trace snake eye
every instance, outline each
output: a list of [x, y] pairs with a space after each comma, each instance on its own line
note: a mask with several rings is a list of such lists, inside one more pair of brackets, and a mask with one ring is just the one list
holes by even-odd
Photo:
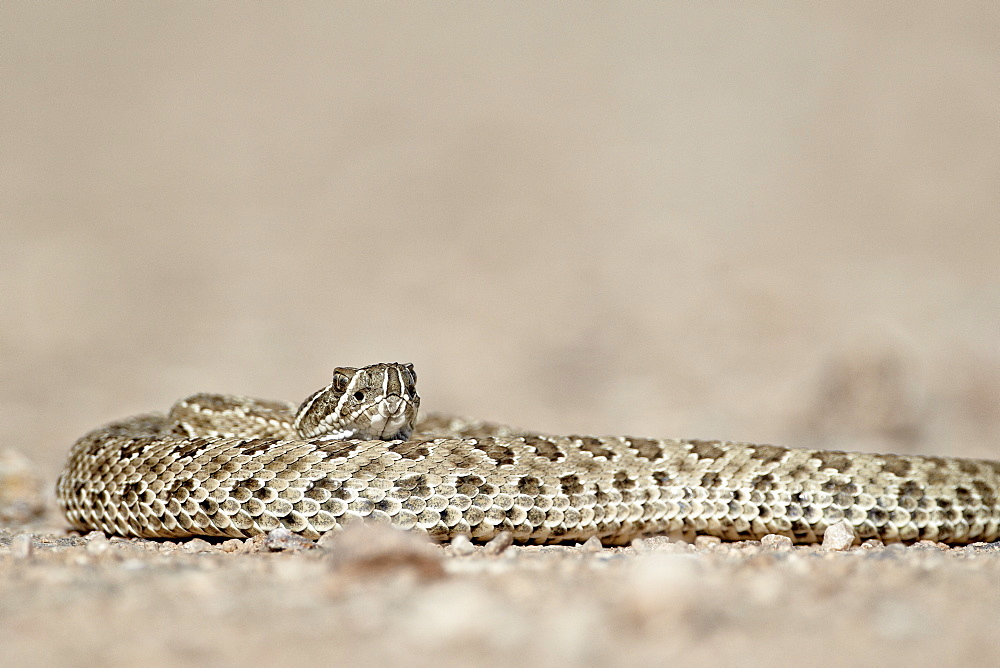
[[365, 396], [363, 392], [362, 391], [358, 391], [353, 394], [354, 398], [358, 401], [363, 401]]
[[347, 389], [350, 379], [345, 375], [341, 373], [335, 373], [333, 377], [333, 382], [334, 388], [338, 391], [342, 392]]

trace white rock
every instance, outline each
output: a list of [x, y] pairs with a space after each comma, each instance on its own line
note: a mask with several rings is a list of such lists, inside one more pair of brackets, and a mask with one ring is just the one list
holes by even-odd
[[85, 550], [91, 554], [101, 554], [107, 551], [110, 547], [110, 542], [105, 534], [100, 531], [92, 531], [86, 535], [87, 543]]
[[12, 556], [16, 559], [27, 559], [33, 554], [33, 538], [32, 534], [20, 534], [11, 538], [10, 548]]
[[511, 532], [507, 531], [502, 531], [487, 542], [483, 549], [484, 553], [491, 556], [496, 556], [507, 550], [513, 543], [513, 536]]
[[775, 550], [788, 550], [792, 549], [793, 545], [792, 539], [784, 535], [772, 534], [767, 534], [760, 541], [763, 548]]
[[825, 529], [822, 545], [823, 549], [838, 551], [849, 549], [854, 544], [856, 537], [853, 526], [845, 520], [841, 520]]
[[469, 537], [464, 534], [458, 534], [451, 540], [450, 545], [452, 551], [455, 555], [462, 556], [467, 556], [473, 553], [475, 549]]
[[702, 550], [711, 549], [721, 544], [722, 540], [716, 536], [700, 535], [695, 538], [694, 544], [697, 549]]
[[211, 551], [212, 547], [211, 544], [206, 540], [199, 538], [192, 538], [184, 543], [182, 547], [183, 551], [189, 553], [198, 553]]

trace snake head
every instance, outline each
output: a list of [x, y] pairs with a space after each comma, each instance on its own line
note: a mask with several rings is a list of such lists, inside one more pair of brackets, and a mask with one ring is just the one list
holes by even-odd
[[360, 368], [340, 367], [335, 369], [330, 383], [307, 398], [297, 411], [294, 427], [301, 438], [382, 440], [407, 440], [412, 432], [416, 421], [420, 400], [416, 392], [416, 375], [412, 364], [392, 363], [382, 363]]

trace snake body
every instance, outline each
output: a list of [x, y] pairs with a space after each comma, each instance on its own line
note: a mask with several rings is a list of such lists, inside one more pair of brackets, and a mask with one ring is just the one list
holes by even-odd
[[1000, 463], [987, 460], [851, 453], [721, 441], [542, 435], [493, 424], [432, 415], [416, 423], [419, 402], [412, 365], [379, 364], [359, 369], [337, 368], [333, 381], [300, 405], [202, 393], [178, 402], [168, 415], [143, 414], [101, 427], [76, 441], [57, 486], [58, 500], [73, 527], [128, 536], [170, 538], [197, 536], [247, 537], [283, 527], [311, 539], [356, 520], [382, 522], [447, 539], [462, 534], [482, 542], [508, 530], [521, 543], [552, 543], [599, 538], [604, 544], [624, 544], [639, 536], [663, 533], [678, 536], [711, 535], [730, 540], [751, 540], [781, 533], [802, 544], [821, 540], [827, 527], [846, 519], [858, 539], [877, 538], [887, 542], [927, 539], [958, 544], [1000, 538]]

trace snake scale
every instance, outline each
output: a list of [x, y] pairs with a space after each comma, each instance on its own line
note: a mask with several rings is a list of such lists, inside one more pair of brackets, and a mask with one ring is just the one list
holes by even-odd
[[282, 527], [312, 539], [354, 520], [381, 522], [447, 539], [462, 534], [481, 542], [507, 530], [521, 543], [555, 543], [599, 538], [605, 545], [623, 544], [638, 536], [661, 533], [689, 538], [700, 533], [730, 540], [751, 540], [778, 533], [800, 543], [821, 541], [826, 527], [846, 519], [859, 539], [878, 538], [887, 542], [927, 539], [958, 544], [1000, 538], [1000, 463], [986, 460], [848, 453], [721, 441], [542, 435], [493, 424], [432, 415], [417, 423], [416, 376], [410, 364], [377, 364], [365, 368], [336, 368], [332, 382], [309, 397], [297, 410], [289, 403], [201, 393], [178, 402], [167, 415], [147, 414], [112, 423], [87, 434], [74, 445], [57, 485], [58, 501], [73, 527], [127, 536], [173, 538], [195, 536], [248, 537]]

